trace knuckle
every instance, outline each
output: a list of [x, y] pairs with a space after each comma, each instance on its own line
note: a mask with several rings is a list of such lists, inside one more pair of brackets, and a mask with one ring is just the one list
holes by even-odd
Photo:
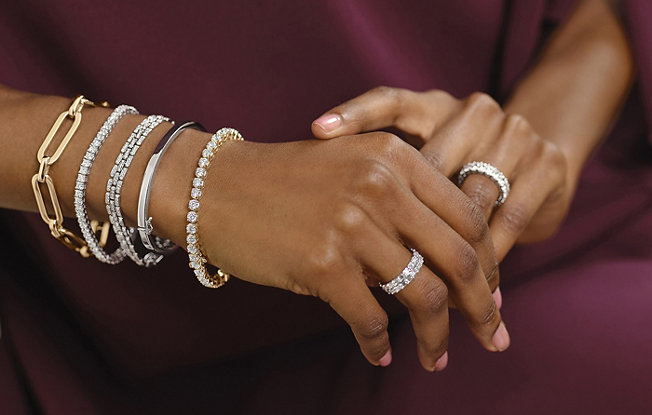
[[565, 177], [567, 165], [566, 158], [561, 150], [555, 144], [548, 141], [542, 140], [541, 158], [545, 165], [546, 169], [558, 176]]
[[471, 200], [475, 208], [474, 212], [481, 213], [477, 219], [475, 213], [474, 216], [473, 222], [480, 221], [486, 224], [487, 220], [484, 214], [484, 212], [491, 210], [496, 200], [496, 187], [485, 178], [477, 177], [472, 177], [465, 181], [464, 191]]
[[495, 325], [496, 319], [499, 317], [497, 311], [497, 306], [494, 301], [490, 301], [486, 307], [485, 305], [485, 309], [483, 313], [479, 315], [479, 319], [474, 323], [479, 326]]
[[522, 137], [535, 135], [534, 131], [529, 122], [525, 117], [519, 114], [510, 114], [506, 116], [505, 125], [505, 130], [510, 133]]
[[475, 92], [466, 99], [466, 107], [467, 111], [473, 112], [477, 112], [488, 115], [495, 115], [500, 114], [501, 116], [503, 112], [499, 104], [489, 95], [485, 93], [481, 92]]
[[[471, 198], [471, 203], [469, 203], [468, 219], [464, 237], [471, 244], [477, 244], [487, 240], [490, 236], [488, 222], [483, 209], [485, 208], [472, 197]], [[493, 204], [493, 201], [489, 202]]]
[[504, 206], [504, 211], [501, 216], [501, 223], [503, 226], [509, 233], [517, 235], [521, 234], [526, 228], [529, 222], [529, 216], [528, 211], [522, 204], [513, 204], [510, 206]]
[[463, 243], [457, 250], [455, 270], [456, 275], [462, 283], [468, 283], [472, 281], [480, 268], [480, 264], [479, 259], [475, 250], [472, 246], [467, 243]]
[[335, 208], [334, 219], [336, 229], [346, 234], [356, 234], [363, 228], [366, 222], [366, 215], [361, 209], [351, 203], [343, 203]]
[[394, 176], [391, 170], [382, 162], [375, 160], [367, 160], [360, 169], [360, 174], [356, 188], [356, 192], [369, 196], [379, 196], [388, 193], [396, 184]]
[[399, 106], [402, 104], [404, 97], [404, 90], [397, 88], [386, 86], [378, 86], [372, 90], [374, 94], [376, 94], [393, 103], [397, 106]]
[[430, 314], [437, 314], [448, 308], [448, 289], [444, 283], [439, 280], [428, 280], [422, 278], [418, 287], [420, 295], [420, 300], [415, 304], [417, 311], [421, 311]]
[[386, 335], [389, 322], [386, 313], [376, 313], [368, 316], [355, 325], [357, 325], [356, 329], [360, 336], [365, 340], [375, 340], [383, 337]]
[[404, 148], [407, 144], [394, 134], [383, 132], [375, 133], [376, 147], [377, 152], [382, 156], [390, 156]]
[[372, 92], [379, 95], [391, 96], [394, 92], [394, 88], [384, 85], [379, 85], [372, 89]]
[[441, 171], [444, 165], [444, 162], [441, 156], [437, 151], [431, 150], [422, 150], [422, 155], [427, 162], [431, 166], [436, 170]]
[[316, 278], [333, 275], [337, 275], [339, 270], [341, 270], [344, 264], [344, 260], [341, 254], [339, 247], [332, 243], [326, 243], [318, 247], [314, 247], [307, 253], [303, 255], [304, 261], [304, 265], [302, 274], [315, 276]]
[[497, 262], [496, 261], [490, 270], [486, 275], [487, 282], [489, 286], [492, 291], [496, 289], [498, 286], [500, 282], [500, 277], [499, 266]]
[[423, 93], [430, 97], [436, 99], [441, 99], [451, 101], [457, 101], [457, 99], [455, 98], [449, 93], [443, 90], [439, 89], [431, 89], [426, 91]]

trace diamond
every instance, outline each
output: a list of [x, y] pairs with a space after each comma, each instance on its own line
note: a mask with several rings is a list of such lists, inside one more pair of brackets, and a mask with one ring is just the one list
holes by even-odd
[[189, 261], [189, 266], [194, 269], [198, 269], [201, 268], [201, 264], [197, 263], [198, 262], [191, 261], [190, 263]]
[[206, 175], [206, 170], [204, 168], [200, 167], [198, 168], [197, 168], [195, 173], [197, 177], [205, 177]]
[[188, 224], [186, 228], [187, 233], [192, 234], [196, 233], [197, 229], [196, 225], [192, 224]]
[[205, 148], [202, 152], [202, 156], [205, 158], [211, 158], [213, 154], [210, 150], [206, 149]]
[[200, 206], [200, 202], [195, 199], [191, 199], [188, 203], [188, 208], [191, 210], [197, 210]]
[[197, 239], [195, 235], [193, 234], [189, 234], [186, 239], [188, 244], [195, 244], [197, 241]]
[[199, 167], [206, 167], [208, 166], [210, 162], [208, 158], [203, 157], [201, 158], [200, 158], [198, 163]]
[[193, 244], [191, 244], [187, 246], [187, 251], [192, 254], [197, 254], [198, 252], [197, 246]]
[[205, 278], [205, 273], [203, 269], [195, 269], [194, 274], [199, 278]]
[[194, 254], [189, 254], [189, 260], [192, 262], [198, 263], [202, 263], [205, 262], [203, 258], [201, 256]]
[[199, 188], [203, 187], [204, 185], [204, 181], [200, 178], [194, 178], [192, 183], [194, 187]]
[[213, 151], [214, 150], [217, 148], [217, 144], [213, 141], [209, 141], [206, 146], [206, 149]]
[[198, 214], [196, 212], [192, 211], [189, 211], [187, 215], [187, 221], [191, 223], [192, 223], [196, 222], [198, 218]]
[[192, 188], [191, 193], [191, 197], [196, 199], [201, 197], [202, 195], [202, 193], [200, 189], [198, 188]]

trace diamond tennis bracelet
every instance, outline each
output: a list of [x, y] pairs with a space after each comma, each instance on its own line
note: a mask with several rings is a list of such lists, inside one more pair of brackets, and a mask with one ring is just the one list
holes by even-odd
[[128, 114], [138, 114], [138, 112], [134, 107], [126, 105], [119, 105], [110, 115], [100, 129], [88, 148], [83, 158], [76, 180], [74, 202], [75, 210], [79, 226], [86, 243], [93, 254], [99, 261], [110, 264], [116, 264], [122, 261], [126, 254], [122, 248], [117, 248], [113, 253], [109, 254], [101, 247], [90, 221], [88, 215], [86, 203], [86, 185], [89, 174], [95, 159], [100, 149], [113, 129], [124, 116]]
[[244, 139], [237, 130], [230, 128], [222, 128], [212, 136], [210, 141], [206, 145], [202, 152], [201, 157], [198, 162], [198, 166], [195, 171], [195, 176], [192, 181], [191, 198], [188, 203], [187, 224], [186, 228], [187, 234], [187, 250], [189, 257], [189, 265], [194, 271], [194, 273], [200, 283], [206, 287], [211, 288], [218, 288], [225, 284], [231, 276], [227, 273], [225, 273], [218, 269], [216, 275], [210, 275], [206, 267], [207, 260], [201, 248], [199, 240], [199, 216], [200, 202], [202, 195], [202, 191], [207, 173], [209, 167], [215, 154], [226, 141], [233, 140], [239, 141]]

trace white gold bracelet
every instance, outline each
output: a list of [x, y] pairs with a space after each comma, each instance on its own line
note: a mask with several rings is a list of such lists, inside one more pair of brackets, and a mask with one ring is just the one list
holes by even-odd
[[106, 253], [95, 235], [95, 230], [89, 219], [86, 204], [86, 183], [95, 159], [100, 149], [113, 129], [124, 116], [128, 114], [138, 114], [138, 111], [133, 107], [126, 105], [120, 105], [113, 111], [102, 126], [93, 140], [90, 144], [83, 158], [76, 180], [74, 202], [77, 219], [81, 232], [85, 240], [87, 245], [93, 254], [99, 261], [110, 264], [116, 264], [122, 261], [126, 254], [122, 248], [117, 248], [112, 254]]
[[191, 196], [188, 204], [187, 223], [186, 229], [187, 233], [187, 251], [189, 255], [189, 265], [194, 271], [194, 273], [200, 283], [206, 287], [211, 288], [218, 288], [225, 284], [231, 276], [227, 273], [225, 273], [218, 269], [216, 275], [210, 275], [206, 267], [207, 260], [201, 248], [199, 239], [199, 216], [200, 202], [204, 185], [204, 181], [207, 175], [207, 171], [215, 154], [226, 141], [233, 140], [243, 140], [243, 138], [237, 130], [230, 128], [222, 128], [212, 136], [210, 141], [206, 145], [199, 160], [192, 183]]
[[192, 121], [186, 121], [178, 125], [174, 125], [162, 138], [155, 149], [146, 167], [141, 184], [138, 202], [137, 220], [138, 224], [137, 230], [141, 241], [146, 249], [162, 254], [167, 254], [177, 247], [172, 241], [154, 236], [150, 237], [154, 230], [152, 219], [148, 214], [151, 188], [155, 172], [162, 157], [173, 141], [180, 135], [182, 131], [188, 128], [194, 128], [206, 132], [205, 128], [199, 123]]
[[120, 196], [124, 179], [136, 153], [151, 131], [161, 123], [170, 119], [159, 115], [151, 115], [144, 119], [134, 130], [124, 145], [113, 166], [106, 188], [105, 201], [108, 214], [115, 234], [123, 250], [136, 264], [148, 267], [157, 264], [164, 257], [159, 254], [145, 250], [138, 246], [140, 254], [133, 243], [137, 243], [136, 232], [135, 228], [126, 228], [120, 206]]

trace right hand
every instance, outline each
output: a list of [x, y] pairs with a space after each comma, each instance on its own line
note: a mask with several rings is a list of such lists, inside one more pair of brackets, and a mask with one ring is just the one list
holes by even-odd
[[[446, 177], [433, 169], [418, 151], [391, 134], [372, 133], [326, 141], [308, 141], [272, 144], [248, 142], [227, 142], [216, 155], [208, 174], [200, 212], [200, 241], [210, 262], [246, 281], [318, 297], [327, 302], [350, 326], [364, 355], [372, 364], [386, 366], [391, 360], [387, 315], [367, 287], [393, 280], [412, 258], [409, 248], [416, 248], [424, 257], [425, 263], [415, 280], [395, 296], [408, 308], [417, 339], [419, 359], [424, 368], [433, 371], [445, 368], [448, 336], [448, 297], [455, 301], [472, 332], [485, 348], [492, 351], [505, 350], [510, 342], [486, 277], [498, 283], [497, 262], [485, 217], [472, 201]], [[185, 198], [189, 191], [181, 191], [180, 196]]]

